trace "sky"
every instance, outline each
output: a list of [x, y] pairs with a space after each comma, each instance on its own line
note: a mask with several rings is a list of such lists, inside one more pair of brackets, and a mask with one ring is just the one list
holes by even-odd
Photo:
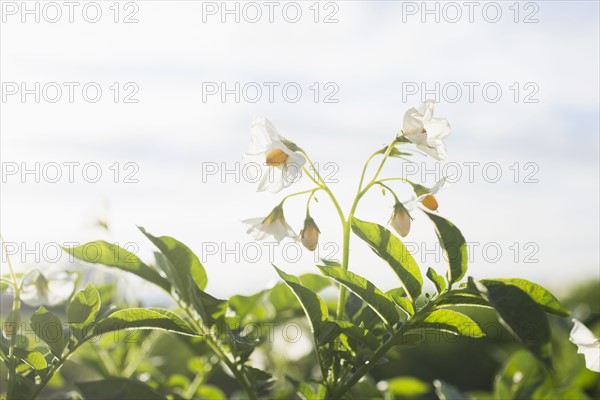
[[[441, 165], [417, 155], [412, 166], [394, 159], [381, 171], [384, 178], [402, 175], [430, 186], [447, 173], [454, 181], [439, 194], [440, 214], [454, 222], [464, 234], [472, 256], [469, 273], [476, 277], [520, 277], [540, 282], [560, 292], [572, 284], [599, 278], [599, 4], [593, 1], [475, 2], [472, 9], [463, 2], [338, 1], [334, 2], [275, 2], [273, 8], [264, 2], [151, 1], [125, 2], [79, 2], [71, 12], [63, 3], [3, 1], [0, 31], [0, 155], [2, 166], [0, 229], [19, 268], [72, 268], [67, 256], [56, 253], [56, 246], [102, 239], [121, 244], [147, 260], [154, 250], [135, 227], [143, 226], [152, 234], [174, 236], [198, 253], [209, 275], [208, 292], [221, 297], [253, 293], [277, 281], [271, 262], [292, 274], [316, 271], [318, 257], [341, 258], [341, 226], [327, 196], [319, 193], [310, 210], [322, 233], [317, 255], [304, 251], [297, 243], [257, 244], [244, 232], [243, 219], [264, 216], [287, 194], [312, 188], [306, 177], [278, 194], [259, 193], [240, 157], [249, 147], [251, 119], [260, 115], [270, 119], [282, 135], [300, 145], [320, 167], [345, 211], [350, 207], [365, 159], [392, 140], [402, 127], [403, 112], [429, 98], [436, 100], [436, 115], [449, 119], [453, 132], [447, 140], [448, 157]], [[416, 213], [407, 243], [424, 272], [429, 265], [442, 274], [445, 269], [430, 221], [421, 213]], [[351, 242], [350, 269], [365, 276], [385, 290], [399, 285], [392, 272], [355, 236]], [[355, 216], [385, 225], [391, 214], [392, 197], [374, 189], [361, 203]], [[286, 218], [298, 232], [302, 227], [306, 199], [298, 197], [285, 202]], [[123, 285], [144, 299], [160, 298], [153, 289], [129, 278]], [[403, 200], [412, 193], [399, 183], [393, 187]], [[108, 220], [108, 232], [94, 223], [99, 219]]]

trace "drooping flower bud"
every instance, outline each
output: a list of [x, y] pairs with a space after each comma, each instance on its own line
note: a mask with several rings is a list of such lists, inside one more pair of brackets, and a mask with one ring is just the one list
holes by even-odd
[[308, 215], [305, 220], [303, 229], [300, 233], [302, 245], [310, 251], [314, 251], [317, 247], [319, 238], [320, 231], [314, 220]]
[[408, 211], [405, 207], [401, 202], [397, 202], [394, 207], [394, 211], [389, 223], [392, 227], [400, 236], [405, 237], [407, 236], [410, 230], [411, 224], [412, 219]]
[[433, 194], [428, 195], [422, 199], [422, 205], [432, 211], [436, 211], [437, 210], [439, 206], [437, 201]]
[[13, 336], [17, 334], [19, 330], [20, 320], [19, 315], [13, 311], [11, 311], [2, 326], [2, 332], [4, 337], [9, 341]]

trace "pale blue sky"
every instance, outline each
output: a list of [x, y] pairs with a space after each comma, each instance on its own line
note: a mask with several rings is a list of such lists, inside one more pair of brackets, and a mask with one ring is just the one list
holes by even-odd
[[[389, 142], [401, 127], [404, 110], [420, 104], [420, 95], [402, 99], [402, 83], [497, 82], [504, 94], [498, 103], [486, 102], [477, 91], [475, 101], [439, 102], [436, 113], [449, 119], [454, 131], [448, 140], [449, 162], [498, 162], [506, 178], [493, 185], [479, 175], [473, 184], [463, 179], [440, 194], [440, 213], [458, 224], [469, 242], [498, 242], [504, 253], [499, 262], [491, 264], [478, 252], [470, 273], [476, 276], [521, 276], [555, 286], [599, 276], [599, 124], [599, 30], [597, 2], [537, 2], [539, 24], [513, 23], [509, 2], [501, 2], [504, 15], [497, 24], [487, 23], [477, 13], [475, 23], [425, 23], [413, 18], [402, 24], [401, 2], [338, 2], [337, 24], [314, 24], [307, 4], [302, 3], [307, 17], [292, 25], [279, 18], [276, 23], [202, 23], [200, 2], [139, 2], [138, 24], [115, 24], [108, 19], [96, 23], [23, 24], [10, 18], [1, 28], [1, 78], [3, 82], [98, 82], [106, 92], [100, 102], [21, 103], [13, 98], [2, 104], [1, 150], [2, 162], [98, 162], [106, 175], [114, 162], [139, 164], [138, 184], [113, 184], [109, 179], [96, 183], [20, 183], [11, 178], [2, 188], [1, 232], [9, 241], [34, 243], [85, 241], [101, 238], [118, 242], [139, 241], [143, 255], [151, 248], [136, 231], [135, 224], [145, 226], [151, 233], [175, 236], [200, 253], [204, 242], [224, 243], [227, 248], [250, 243], [239, 220], [264, 215], [289, 191], [275, 195], [255, 192], [255, 184], [210, 179], [202, 184], [202, 163], [224, 163], [232, 169], [249, 144], [251, 119], [256, 115], [269, 117], [282, 134], [304, 147], [315, 161], [339, 164], [338, 183], [331, 185], [348, 208], [363, 161], [371, 152]], [[210, 290], [219, 296], [257, 291], [276, 278], [266, 256], [259, 262], [235, 262], [231, 255], [223, 262], [217, 254], [206, 259]], [[297, 82], [305, 90], [299, 103], [290, 104], [279, 96], [274, 103], [220, 102], [216, 96], [202, 103], [202, 82]], [[391, 287], [393, 276], [357, 238], [353, 242], [351, 267], [385, 288]], [[322, 243], [341, 241], [339, 226], [323, 195], [313, 212], [322, 231]], [[372, 193], [356, 215], [384, 224], [389, 216], [391, 199]], [[138, 84], [138, 104], [113, 104], [108, 87], [114, 82]], [[537, 164], [539, 184], [514, 184], [508, 177], [515, 162]], [[314, 103], [309, 87], [313, 82], [338, 84], [337, 104]], [[433, 244], [435, 237], [428, 222], [418, 215], [408, 242]], [[536, 243], [538, 263], [515, 263], [509, 246]], [[532, 81], [539, 87], [534, 104], [513, 101], [510, 86], [517, 81], [524, 96], [523, 85]], [[315, 270], [308, 253], [297, 263], [287, 263], [278, 252], [275, 262], [293, 274]], [[285, 208], [289, 221], [300, 230], [305, 202], [296, 201]], [[110, 235], [92, 226], [94, 218], [104, 216], [104, 202], [109, 202], [108, 216], [113, 227]], [[384, 172], [389, 175], [399, 172], [400, 164], [394, 160]], [[427, 260], [423, 268], [431, 265], [443, 272], [444, 263]], [[307, 181], [291, 188], [309, 188]]]

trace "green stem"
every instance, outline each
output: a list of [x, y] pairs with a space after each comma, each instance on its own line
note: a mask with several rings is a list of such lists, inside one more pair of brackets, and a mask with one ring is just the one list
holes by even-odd
[[221, 349], [217, 342], [214, 341], [210, 334], [205, 331], [197, 321], [192, 312], [183, 304], [174, 298], [172, 299], [185, 311], [188, 316], [190, 321], [199, 334], [200, 332], [206, 339], [207, 343], [211, 349], [226, 365], [243, 388], [246, 393], [251, 400], [256, 400], [257, 397], [243, 370], [243, 365], [240, 365], [241, 369], [238, 369], [234, 361], [230, 360], [223, 349]]
[[54, 375], [56, 373], [57, 373], [64, 364], [76, 350], [88, 340], [92, 337], [90, 337], [78, 343], [57, 361], [48, 372], [41, 381], [36, 387], [30, 398], [32, 400], [36, 399], [41, 392], [45, 387]]
[[379, 185], [383, 188], [387, 189], [393, 196], [394, 198], [396, 203], [398, 203], [400, 202], [397, 196], [393, 190], [388, 186], [384, 184], [380, 181], [376, 181], [375, 183]]
[[408, 319], [398, 330], [394, 332], [388, 340], [378, 348], [370, 359], [353, 373], [351, 377], [345, 381], [332, 393], [331, 398], [334, 399], [339, 399], [355, 384], [373, 368], [377, 363], [397, 342], [406, 332], [408, 327], [412, 322], [417, 321], [426, 314], [447, 296], [452, 294], [448, 292], [444, 292], [434, 300], [430, 301], [427, 305], [420, 310], [415, 309], [415, 314]]
[[[350, 211], [344, 225], [343, 249], [342, 266], [343, 270], [348, 270], [349, 266], [349, 249], [351, 225], [354, 214], [360, 200], [373, 185], [376, 181], [378, 176], [382, 169], [392, 149], [393, 151], [395, 139], [387, 148], [383, 156], [383, 158], [374, 176], [364, 189], [361, 190], [366, 170], [371, 159], [380, 152], [377, 152], [370, 156], [364, 166], [359, 184], [358, 190]], [[338, 319], [343, 319], [346, 297], [346, 291], [345, 287], [341, 286], [340, 291], [340, 295], [338, 299], [337, 312], [336, 314]]]
[[2, 241], [3, 250], [6, 255], [13, 287], [14, 293], [12, 312], [12, 321], [8, 321], [13, 325], [13, 333], [10, 339], [10, 344], [8, 357], [10, 361], [9, 363], [7, 397], [9, 400], [14, 397], [14, 389], [16, 374], [17, 358], [15, 354], [16, 342], [16, 338], [20, 323], [20, 291], [21, 289], [17, 281], [16, 275], [9, 257], [3, 237], [0, 236], [0, 240]]

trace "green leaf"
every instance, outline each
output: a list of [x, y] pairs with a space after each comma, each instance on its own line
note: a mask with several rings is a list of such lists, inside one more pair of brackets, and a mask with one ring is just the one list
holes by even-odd
[[117, 268], [134, 274], [145, 280], [155, 284], [170, 293], [171, 286], [169, 282], [165, 279], [155, 270], [145, 264], [134, 254], [116, 245], [101, 240], [92, 242], [77, 247], [69, 248], [62, 248], [69, 254], [85, 262], [104, 265]]
[[537, 356], [549, 365], [550, 363], [551, 348], [550, 343], [551, 336], [549, 324], [547, 317], [542, 308], [525, 292], [516, 286], [495, 281], [496, 282], [486, 284], [478, 282], [473, 282], [482, 295], [495, 309], [501, 323], [507, 327], [525, 346]]
[[85, 400], [114, 400], [133, 399], [156, 400], [162, 400], [166, 398], [146, 385], [138, 381], [122, 378], [112, 377], [104, 380], [85, 382], [79, 382], [75, 384]]
[[318, 344], [317, 336], [320, 325], [326, 321], [328, 316], [328, 310], [326, 304], [321, 297], [309, 289], [304, 287], [296, 276], [287, 274], [273, 265], [277, 273], [281, 277], [297, 298], [301, 305], [308, 319], [311, 330], [315, 336]]
[[371, 282], [364, 278], [349, 271], [344, 270], [342, 267], [330, 267], [318, 266], [319, 269], [327, 276], [342, 284], [368, 304], [389, 327], [393, 327], [399, 320], [399, 316], [395, 305], [391, 298], [376, 287]]
[[399, 278], [411, 301], [415, 299], [421, 294], [423, 279], [418, 266], [414, 259], [402, 241], [385, 228], [377, 224], [368, 222], [353, 218], [352, 221], [352, 229], [354, 233], [367, 243], [376, 254], [387, 262], [392, 268]]
[[101, 307], [101, 302], [99, 292], [89, 283], [86, 288], [76, 293], [71, 300], [67, 310], [67, 322], [72, 327], [79, 330], [83, 329], [93, 323]]
[[191, 295], [191, 303], [202, 319], [203, 323], [215, 324], [219, 328], [224, 328], [225, 323], [224, 319], [227, 309], [227, 300], [223, 300], [216, 298], [200, 289], [193, 281], [190, 281], [188, 290]]
[[149, 233], [143, 228], [139, 227], [140, 231], [156, 246], [165, 257], [167, 262], [164, 266], [166, 275], [170, 278], [178, 290], [179, 294], [188, 302], [191, 297], [192, 292], [189, 292], [189, 279], [190, 276], [200, 290], [205, 290], [207, 283], [207, 277], [205, 269], [198, 258], [187, 246], [173, 238], [168, 236], [155, 237]]
[[562, 305], [555, 296], [546, 289], [539, 285], [524, 279], [520, 279], [516, 278], [510, 279], [496, 278], [498, 279], [484, 279], [480, 281], [485, 285], [488, 286], [496, 284], [510, 284], [516, 286], [520, 289], [525, 292], [538, 304], [547, 312], [561, 316], [569, 316], [570, 312], [562, 306]]
[[441, 294], [446, 288], [446, 282], [442, 276], [438, 275], [436, 271], [429, 267], [427, 271], [426, 275], [434, 285], [436, 288], [437, 293]]
[[401, 288], [395, 288], [397, 289], [392, 289], [386, 292], [387, 295], [404, 311], [410, 316], [414, 315], [415, 311], [413, 303], [405, 296], [406, 292]]
[[453, 291], [446, 294], [446, 295], [436, 300], [435, 305], [436, 308], [454, 307], [472, 307], [493, 308], [490, 304], [478, 294], [466, 292]]
[[16, 356], [18, 357], [32, 368], [37, 371], [41, 371], [46, 369], [48, 365], [46, 360], [43, 355], [39, 352], [35, 351], [30, 352], [19, 347], [15, 347], [14, 351]]
[[449, 263], [449, 269], [447, 275], [448, 280], [450, 285], [461, 280], [467, 271], [468, 263], [467, 245], [465, 239], [459, 229], [451, 222], [437, 215], [423, 211], [434, 222], [436, 229], [436, 233]]
[[408, 327], [408, 331], [433, 329], [451, 333], [453, 334], [467, 336], [476, 338], [485, 336], [484, 334], [476, 322], [466, 315], [456, 311], [450, 310], [435, 310], [426, 314]]
[[368, 330], [358, 326], [350, 322], [346, 321], [334, 321], [342, 335], [346, 337], [346, 344], [353, 349], [356, 350], [357, 344], [359, 343], [365, 346], [374, 351], [379, 347], [379, 339], [372, 333]]
[[515, 399], [530, 399], [534, 398], [534, 393], [550, 383], [550, 377], [546, 368], [534, 357], [528, 352], [521, 350], [512, 355], [496, 378], [494, 385], [494, 392], [496, 399], [508, 400]]
[[200, 386], [196, 392], [199, 399], [206, 400], [226, 400], [227, 396], [219, 387], [212, 385], [205, 385]]
[[464, 395], [455, 387], [442, 380], [436, 380], [432, 383], [434, 384], [436, 394], [440, 400], [467, 400], [468, 398]]
[[185, 321], [173, 313], [167, 310], [154, 308], [153, 309], [137, 308], [126, 308], [128, 309], [119, 310], [112, 313], [98, 322], [95, 326], [93, 332], [94, 336], [101, 335], [106, 333], [120, 330], [139, 329], [151, 329], [164, 330], [188, 336], [199, 336]]
[[[294, 307], [298, 304], [295, 300], [296, 298], [292, 291], [290, 291], [285, 283], [277, 283], [269, 292], [269, 299], [272, 305], [279, 311], [289, 309]], [[310, 273], [301, 275], [298, 277], [302, 286], [316, 293], [332, 285], [331, 280], [320, 275]]]
[[259, 391], [268, 388], [274, 381], [273, 377], [268, 373], [259, 369], [247, 366], [245, 366], [244, 369], [245, 373], [255, 390]]
[[396, 377], [391, 379], [387, 382], [389, 388], [388, 390], [394, 399], [412, 399], [421, 398], [431, 391], [431, 386], [427, 383], [413, 377]]
[[52, 313], [48, 311], [42, 306], [34, 312], [30, 319], [30, 324], [37, 337], [47, 344], [54, 355], [60, 357], [65, 346], [64, 339], [63, 325], [58, 317]]

